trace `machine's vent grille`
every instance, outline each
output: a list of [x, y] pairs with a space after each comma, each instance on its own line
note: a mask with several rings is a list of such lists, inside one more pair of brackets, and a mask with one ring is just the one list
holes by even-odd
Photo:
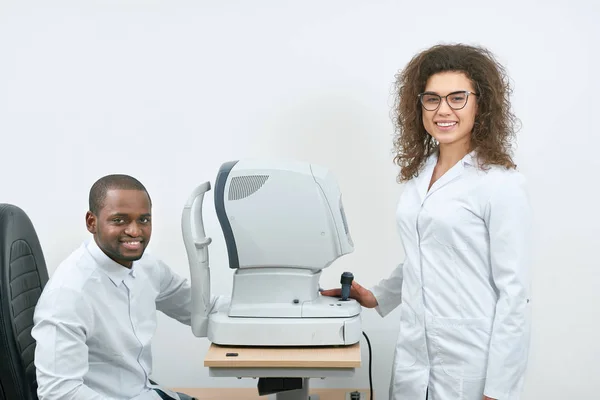
[[251, 195], [261, 188], [265, 183], [268, 179], [268, 175], [247, 175], [249, 176], [233, 177], [229, 187], [228, 200], [238, 200], [242, 199]]

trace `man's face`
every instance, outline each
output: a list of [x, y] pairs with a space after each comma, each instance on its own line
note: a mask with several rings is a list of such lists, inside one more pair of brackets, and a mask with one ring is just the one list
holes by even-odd
[[151, 219], [151, 207], [149, 197], [143, 190], [126, 190], [112, 189], [107, 191], [106, 197], [97, 216], [89, 211], [86, 215], [86, 223], [88, 231], [93, 234], [96, 242], [102, 251], [114, 261], [130, 269], [132, 262], [141, 258], [150, 240], [152, 228]]

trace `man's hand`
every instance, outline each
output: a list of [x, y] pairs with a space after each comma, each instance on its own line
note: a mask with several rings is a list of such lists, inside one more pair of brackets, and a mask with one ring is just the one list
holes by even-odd
[[[363, 307], [370, 308], [375, 308], [378, 304], [376, 299], [372, 292], [366, 289], [353, 280], [351, 286], [350, 293], [349, 297], [354, 299], [358, 301]], [[337, 297], [341, 297], [341, 287], [336, 289], [330, 289], [321, 291], [321, 295], [326, 296]]]

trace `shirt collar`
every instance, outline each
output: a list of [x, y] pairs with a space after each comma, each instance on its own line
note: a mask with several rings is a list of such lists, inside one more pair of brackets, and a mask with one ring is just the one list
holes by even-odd
[[132, 265], [131, 269], [129, 269], [116, 262], [107, 256], [99, 247], [93, 238], [89, 240], [89, 241], [86, 247], [102, 271], [105, 272], [115, 285], [118, 286], [130, 275], [135, 278], [136, 275], [135, 270], [135, 261]]

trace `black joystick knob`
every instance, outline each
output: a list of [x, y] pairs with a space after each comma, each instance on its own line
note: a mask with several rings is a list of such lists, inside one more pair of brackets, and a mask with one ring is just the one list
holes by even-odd
[[347, 301], [350, 294], [350, 290], [353, 279], [354, 278], [352, 273], [350, 272], [344, 272], [341, 276], [341, 300], [343, 301]]

